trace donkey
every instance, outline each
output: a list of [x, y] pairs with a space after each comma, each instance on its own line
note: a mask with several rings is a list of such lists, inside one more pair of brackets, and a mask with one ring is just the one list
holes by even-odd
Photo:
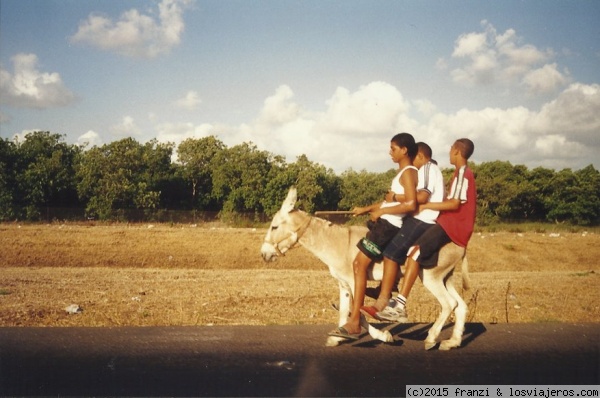
[[[366, 233], [366, 227], [350, 227], [334, 225], [323, 219], [312, 216], [305, 212], [295, 209], [297, 198], [296, 188], [292, 187], [278, 212], [274, 216], [261, 248], [262, 257], [266, 261], [272, 261], [281, 256], [298, 244], [304, 247], [327, 265], [332, 276], [338, 281], [340, 290], [339, 320], [338, 326], [344, 325], [350, 310], [350, 301], [353, 297], [354, 283], [353, 260], [358, 250], [356, 244]], [[467, 306], [454, 287], [452, 281], [454, 268], [462, 261], [463, 289], [468, 289], [469, 282], [467, 262], [464, 249], [450, 242], [440, 250], [438, 266], [421, 270], [419, 275], [424, 285], [437, 299], [441, 305], [442, 311], [428, 333], [425, 343], [425, 349], [429, 350], [436, 346], [436, 341], [446, 321], [454, 310], [455, 322], [451, 338], [441, 342], [439, 350], [448, 350], [461, 345], [467, 311]], [[381, 341], [391, 343], [394, 339], [388, 330], [380, 330], [370, 325], [362, 315], [360, 324], [367, 329], [371, 337]], [[383, 273], [382, 263], [377, 263], [369, 269], [369, 280], [381, 280]], [[346, 339], [329, 335], [326, 346], [336, 346]]]

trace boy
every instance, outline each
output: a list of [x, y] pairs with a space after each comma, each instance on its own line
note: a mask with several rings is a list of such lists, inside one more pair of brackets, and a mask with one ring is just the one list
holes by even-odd
[[[404, 264], [406, 259], [408, 250], [429, 226], [435, 224], [439, 211], [426, 209], [415, 215], [403, 218], [402, 226], [384, 250], [383, 271], [383, 276], [376, 301], [375, 305], [360, 308], [362, 313], [378, 319], [377, 313], [384, 309], [391, 297], [392, 290], [398, 282], [397, 277], [399, 266]], [[444, 181], [442, 173], [436, 162], [432, 160], [432, 151], [429, 145], [423, 142], [417, 143], [418, 152], [414, 160], [413, 165], [418, 168], [417, 203], [422, 204], [429, 202], [442, 202], [444, 198]], [[396, 195], [397, 201], [405, 201], [400, 195]]]
[[[372, 261], [381, 261], [384, 248], [402, 225], [404, 214], [414, 212], [417, 207], [416, 199], [417, 169], [412, 163], [418, 149], [413, 136], [407, 133], [401, 133], [394, 136], [391, 141], [389, 154], [394, 162], [398, 164], [399, 171], [392, 181], [390, 190], [398, 194], [387, 198], [387, 200], [364, 207], [358, 207], [353, 210], [354, 215], [370, 213], [369, 230], [366, 237], [360, 240], [358, 244], [359, 251], [353, 262], [354, 280], [354, 288], [351, 313], [345, 325], [341, 326], [329, 333], [328, 335], [356, 340], [361, 336], [363, 331], [360, 325], [360, 310], [364, 302], [365, 293], [367, 282], [367, 270]], [[399, 203], [397, 199], [403, 194], [404, 203]]]
[[420, 209], [440, 210], [440, 214], [435, 224], [429, 227], [416, 241], [409, 251], [406, 263], [406, 270], [400, 294], [395, 298], [391, 299], [386, 307], [376, 315], [381, 319], [394, 322], [408, 321], [405, 308], [408, 295], [419, 273], [419, 267], [434, 267], [437, 263], [439, 249], [449, 242], [453, 242], [459, 246], [466, 248], [472, 234], [474, 227], [476, 211], [476, 189], [474, 176], [467, 163], [474, 150], [474, 145], [471, 140], [464, 138], [455, 141], [450, 150], [450, 163], [455, 166], [455, 170], [450, 192], [446, 200], [440, 203], [431, 202], [421, 205]]

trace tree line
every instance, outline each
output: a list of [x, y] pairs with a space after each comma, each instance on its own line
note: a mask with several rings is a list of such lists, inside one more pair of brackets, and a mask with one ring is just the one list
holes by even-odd
[[[173, 160], [175, 145], [154, 140], [141, 144], [132, 137], [87, 149], [83, 146], [66, 144], [62, 135], [42, 130], [27, 134], [22, 140], [0, 139], [0, 221], [42, 220], [45, 209], [57, 207], [85, 208], [85, 216], [101, 220], [125, 220], [127, 210], [135, 209], [150, 214], [163, 209], [209, 211], [219, 212], [221, 218], [243, 213], [274, 215], [291, 185], [297, 186], [300, 207], [309, 213], [318, 210], [348, 210], [355, 206], [369, 204], [382, 199], [396, 170], [379, 173], [349, 169], [340, 175], [302, 155], [291, 164], [281, 156], [260, 150], [250, 142], [229, 147], [214, 136], [185, 140], [177, 146], [177, 160]], [[576, 171], [565, 169], [558, 171], [540, 167], [533, 169], [503, 161], [494, 161], [470, 165], [476, 176], [478, 196], [478, 224], [483, 225], [509, 221], [566, 222], [579, 225], [598, 225], [600, 212], [600, 173], [591, 165]], [[450, 178], [452, 169], [443, 169], [446, 180]]]

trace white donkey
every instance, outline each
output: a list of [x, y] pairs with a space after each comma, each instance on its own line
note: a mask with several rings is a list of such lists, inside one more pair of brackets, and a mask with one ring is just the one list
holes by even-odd
[[[340, 289], [339, 327], [346, 323], [354, 288], [353, 260], [358, 250], [355, 243], [367, 233], [366, 227], [349, 227], [334, 225], [327, 221], [310, 215], [302, 211], [294, 209], [297, 199], [297, 190], [292, 187], [278, 212], [274, 216], [261, 248], [262, 257], [266, 261], [272, 261], [299, 243], [328, 266], [332, 276], [338, 280]], [[430, 349], [436, 346], [436, 341], [446, 321], [454, 310], [455, 313], [455, 323], [451, 338], [440, 343], [440, 350], [448, 350], [461, 345], [467, 311], [467, 306], [452, 284], [452, 276], [456, 265], [462, 260], [463, 287], [468, 290], [468, 266], [465, 254], [465, 249], [451, 243], [441, 249], [437, 267], [422, 269], [419, 275], [425, 287], [435, 296], [442, 306], [442, 311], [428, 333], [425, 343], [425, 349]], [[361, 315], [361, 323], [368, 331], [372, 338], [387, 342], [394, 342], [393, 338], [388, 330], [380, 330], [372, 326]], [[382, 280], [382, 264], [375, 264], [369, 271], [369, 280]], [[346, 339], [329, 335], [326, 346], [335, 346]]]

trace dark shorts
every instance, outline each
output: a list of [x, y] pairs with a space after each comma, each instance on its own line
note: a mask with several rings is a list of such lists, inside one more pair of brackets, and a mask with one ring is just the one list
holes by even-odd
[[357, 245], [360, 251], [364, 253], [369, 258], [374, 261], [381, 261], [383, 257], [383, 251], [387, 245], [399, 230], [399, 228], [393, 225], [384, 219], [379, 218], [374, 222], [369, 220], [367, 223], [369, 230], [366, 235], [366, 237], [360, 240]]
[[407, 257], [408, 251], [414, 244], [419, 237], [428, 229], [435, 224], [429, 224], [412, 217], [405, 217], [402, 226], [386, 247], [383, 254], [385, 257], [394, 261], [400, 265], [404, 264]]
[[423, 233], [416, 241], [413, 246], [418, 248], [417, 258], [414, 257], [415, 253], [409, 253], [419, 264], [422, 268], [427, 268], [436, 266], [438, 261], [439, 250], [446, 244], [451, 242], [451, 240], [442, 227], [437, 224], [434, 224]]

